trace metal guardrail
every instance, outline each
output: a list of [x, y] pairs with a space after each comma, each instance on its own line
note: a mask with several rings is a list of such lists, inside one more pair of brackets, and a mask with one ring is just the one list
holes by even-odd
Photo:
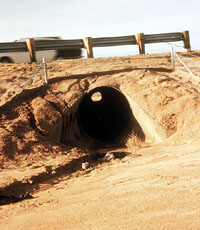
[[181, 41], [184, 40], [183, 34], [179, 32], [175, 33], [171, 33], [157, 34], [150, 34], [144, 35], [144, 40], [145, 44], [154, 43], [171, 42]]
[[[49, 40], [35, 41], [35, 50], [37, 51], [50, 50], [69, 49], [78, 48], [76, 49], [83, 48], [84, 48], [83, 41], [82, 39], [75, 39], [73, 40]], [[27, 46], [26, 42], [10, 42], [8, 43], [0, 43], [0, 53], [13, 52], [28, 52]]]
[[[67, 49], [74, 48], [78, 49], [80, 48], [84, 48], [84, 44], [83, 39], [76, 39], [72, 40], [47, 40], [35, 41], [35, 51], [52, 50]], [[93, 47], [99, 47], [114, 46], [129, 45], [133, 45], [137, 44], [136, 40], [135, 35], [130, 36], [111, 37], [97, 38], [92, 38], [92, 41]], [[26, 42], [12, 42], [8, 43], [0, 43], [0, 53], [9, 52], [23, 52], [28, 51], [27, 47]]]
[[13, 52], [24, 52], [28, 51], [27, 47], [26, 42], [8, 42], [10, 43], [6, 42], [8, 43], [0, 43], [0, 53]]
[[135, 35], [130, 35], [132, 36], [127, 36], [111, 37], [96, 38], [92, 38], [92, 46], [95, 47], [99, 47], [114, 46], [129, 45], [133, 45], [137, 44], [136, 38]]
[[[31, 56], [36, 51], [49, 50], [72, 49], [79, 49], [83, 48], [87, 49], [87, 53], [88, 57], [94, 58], [92, 48], [95, 47], [121, 46], [124, 45], [138, 45], [140, 54], [145, 54], [145, 44], [155, 43], [183, 41], [185, 49], [190, 50], [190, 46], [189, 31], [185, 31], [183, 32], [168, 33], [156, 34], [145, 34], [141, 33], [136, 35], [125, 36], [111, 37], [107, 37], [95, 38], [87, 37], [84, 39], [60, 40], [46, 40], [34, 41], [34, 39], [30, 42], [31, 39], [26, 40], [26, 42], [14, 42], [0, 43], [0, 53], [11, 52], [20, 52], [29, 51]], [[30, 45], [28, 44], [33, 43]]]
[[73, 40], [47, 40], [35, 41], [35, 47], [36, 51], [49, 50], [69, 49], [77, 49], [84, 48], [84, 46], [83, 39], [75, 39]]

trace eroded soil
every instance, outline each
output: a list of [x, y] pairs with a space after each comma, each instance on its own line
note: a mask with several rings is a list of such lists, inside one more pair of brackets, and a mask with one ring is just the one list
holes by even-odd
[[[187, 72], [177, 63], [175, 72], [171, 70], [171, 54], [141, 55], [113, 58], [88, 59], [55, 61], [47, 64], [49, 84], [45, 86], [43, 78], [43, 69], [38, 73], [31, 84], [21, 93], [22, 87], [40, 64], [0, 64], [0, 196], [0, 225], [5, 229], [196, 229], [200, 228], [200, 212], [199, 203], [200, 195], [199, 182], [200, 148], [199, 141], [200, 133], [199, 129], [200, 113], [199, 70], [198, 66], [200, 53], [196, 51], [190, 54], [182, 53], [183, 58], [195, 73], [196, 78]], [[111, 86], [132, 97], [148, 115], [151, 119], [160, 124], [168, 133], [167, 137], [162, 143], [142, 142], [133, 135], [128, 140], [126, 146], [100, 149], [94, 151], [78, 148], [74, 145], [60, 143], [63, 119], [72, 105], [86, 92], [98, 86]], [[103, 157], [108, 153], [110, 157]]]

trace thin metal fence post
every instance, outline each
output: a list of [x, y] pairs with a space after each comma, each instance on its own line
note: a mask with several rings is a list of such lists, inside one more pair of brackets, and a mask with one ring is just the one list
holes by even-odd
[[44, 72], [44, 80], [46, 84], [48, 84], [48, 80], [47, 69], [46, 60], [47, 59], [43, 58]]
[[175, 70], [175, 61], [174, 52], [174, 48], [175, 47], [171, 46], [171, 58], [172, 66], [172, 70]]

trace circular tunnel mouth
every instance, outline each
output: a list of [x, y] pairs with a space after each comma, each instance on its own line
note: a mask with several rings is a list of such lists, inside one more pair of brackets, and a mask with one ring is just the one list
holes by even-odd
[[103, 143], [111, 143], [116, 141], [127, 135], [128, 131], [132, 130], [133, 122], [133, 115], [128, 102], [125, 96], [121, 92], [116, 89], [106, 86], [98, 87], [92, 90], [88, 93], [83, 96], [80, 101], [77, 112], [77, 116], [79, 127], [84, 134], [97, 141]]

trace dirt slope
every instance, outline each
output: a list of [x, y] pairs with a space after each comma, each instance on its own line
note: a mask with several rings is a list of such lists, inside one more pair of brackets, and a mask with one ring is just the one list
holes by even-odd
[[[4, 229], [168, 229], [200, 229], [200, 210], [198, 202], [200, 198], [199, 182], [200, 148], [199, 141], [200, 133], [199, 129], [200, 115], [199, 83], [198, 74], [199, 52], [194, 52], [190, 55], [185, 53], [181, 54], [198, 77], [194, 78], [177, 64], [176, 72], [171, 70], [170, 54], [126, 56], [128, 57], [73, 60], [59, 61], [48, 63], [49, 84], [45, 85], [43, 81], [43, 71], [41, 70], [30, 85], [21, 94], [20, 91], [25, 82], [40, 64], [0, 64], [0, 71], [0, 204], [0, 226]], [[88, 151], [60, 143], [60, 138], [59, 134], [63, 124], [62, 119], [77, 99], [86, 92], [98, 86], [111, 86], [116, 88], [133, 99], [150, 118], [166, 130], [167, 138], [161, 143], [139, 141], [133, 134], [127, 142], [127, 146], [120, 149], [100, 149], [97, 153], [110, 153], [111, 160], [99, 158]], [[85, 162], [89, 162], [89, 167], [83, 168]]]

